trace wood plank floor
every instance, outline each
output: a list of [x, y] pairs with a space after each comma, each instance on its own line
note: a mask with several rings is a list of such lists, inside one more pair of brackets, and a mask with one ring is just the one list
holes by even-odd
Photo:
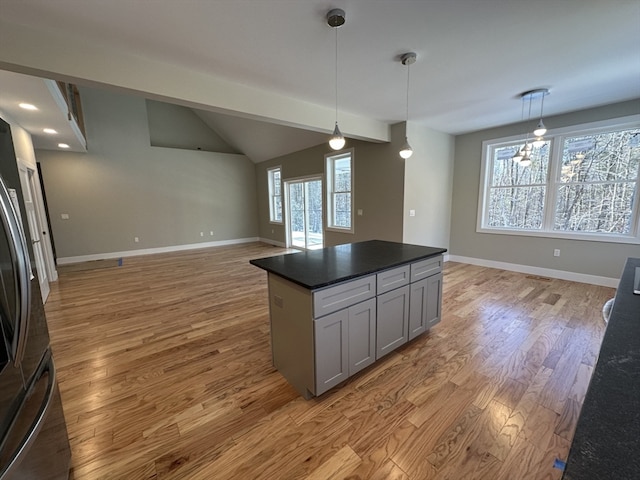
[[604, 331], [600, 307], [615, 294], [612, 289], [450, 262], [445, 265], [442, 323], [321, 397], [305, 402], [271, 366], [266, 273], [248, 264], [249, 259], [280, 253], [284, 250], [259, 243], [125, 259], [121, 267], [62, 273], [52, 288], [46, 308], [72, 450], [72, 480], [119, 479], [373, 479], [443, 480], [448, 479], [559, 479], [562, 473], [552, 467], [555, 459], [566, 457]]

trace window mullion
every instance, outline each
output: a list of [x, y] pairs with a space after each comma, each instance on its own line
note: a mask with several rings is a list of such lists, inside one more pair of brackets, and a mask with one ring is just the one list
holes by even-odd
[[558, 187], [558, 171], [559, 173], [564, 141], [564, 137], [558, 137], [550, 139], [550, 149], [548, 174], [547, 181], [547, 189], [544, 207], [542, 231], [554, 231], [555, 215], [557, 205]]

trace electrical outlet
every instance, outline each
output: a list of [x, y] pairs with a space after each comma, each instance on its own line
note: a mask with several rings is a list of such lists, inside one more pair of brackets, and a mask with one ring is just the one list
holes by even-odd
[[204, 232], [200, 232], [200, 236], [203, 237], [204, 236]]
[[560, 255], [560, 249], [554, 249], [554, 252], [553, 253], [554, 257], [559, 257]]
[[210, 236], [213, 236], [214, 234], [214, 232], [212, 231], [210, 231]]
[[69, 218], [69, 214], [65, 213], [62, 213], [61, 215], [61, 219], [64, 220], [68, 220]]
[[139, 243], [139, 237], [135, 236], [137, 237], [134, 237], [134, 241], [135, 243]]

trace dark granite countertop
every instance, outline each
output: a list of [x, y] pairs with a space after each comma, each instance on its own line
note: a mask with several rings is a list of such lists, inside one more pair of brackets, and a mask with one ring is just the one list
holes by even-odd
[[563, 480], [635, 480], [640, 479], [640, 295], [633, 295], [633, 282], [636, 267], [640, 267], [640, 258], [628, 258], [616, 295], [614, 305], [602, 343], [598, 360], [583, 405], [563, 476]]
[[308, 289], [317, 289], [337, 283], [444, 253], [447, 249], [376, 240], [371, 240], [320, 249], [251, 260], [251, 264], [282, 277]]

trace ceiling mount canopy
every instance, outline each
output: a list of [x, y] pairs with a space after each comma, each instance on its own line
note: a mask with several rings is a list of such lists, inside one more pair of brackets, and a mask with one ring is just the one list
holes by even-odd
[[417, 54], [414, 52], [410, 52], [403, 54], [401, 57], [401, 63], [404, 65], [411, 65], [416, 62], [417, 58]]
[[345, 11], [337, 8], [330, 10], [327, 14], [327, 22], [330, 27], [334, 28], [342, 26], [346, 22]]
[[335, 126], [332, 134], [329, 139], [329, 145], [334, 150], [341, 150], [345, 144], [345, 139], [338, 126], [338, 28], [346, 22], [344, 9], [331, 9], [327, 14], [327, 24], [335, 30]]

